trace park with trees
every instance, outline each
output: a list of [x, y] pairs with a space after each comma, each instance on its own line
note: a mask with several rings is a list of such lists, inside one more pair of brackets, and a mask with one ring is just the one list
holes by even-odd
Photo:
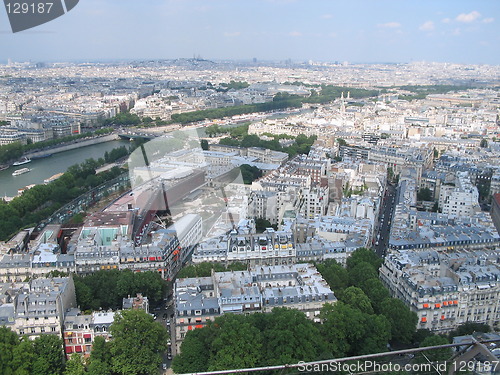
[[91, 274], [83, 276], [77, 275], [73, 276], [78, 304], [81, 310], [106, 310], [110, 309], [114, 310], [121, 309], [122, 305], [122, 299], [128, 296], [135, 296], [138, 292], [148, 297], [151, 305], [155, 306], [160, 304], [166, 294], [168, 287], [167, 283], [158, 272], [151, 271], [141, 272], [134, 272], [131, 270], [101, 270]]
[[269, 149], [275, 151], [279, 151], [287, 153], [289, 157], [293, 157], [299, 154], [308, 154], [312, 145], [313, 145], [317, 138], [315, 135], [309, 136], [309, 137], [303, 134], [299, 134], [298, 136], [293, 138], [295, 142], [291, 145], [287, 147], [283, 147], [279, 142], [279, 136], [273, 136], [274, 139], [270, 140], [262, 140], [258, 135], [252, 134], [246, 134], [238, 137], [230, 137], [222, 138], [218, 143], [222, 145], [241, 147], [257, 147]]

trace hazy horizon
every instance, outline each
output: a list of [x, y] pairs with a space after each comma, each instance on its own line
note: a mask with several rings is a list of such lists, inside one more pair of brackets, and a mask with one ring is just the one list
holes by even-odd
[[128, 0], [83, 0], [70, 12], [46, 24], [15, 34], [11, 32], [5, 8], [0, 11], [0, 62], [15, 61], [77, 62], [95, 61], [166, 60], [199, 56], [207, 60], [258, 61], [282, 61], [290, 59], [295, 62], [314, 61], [320, 62], [383, 63], [439, 62], [496, 65], [500, 64], [500, 30], [499, 26], [500, 2], [492, 0], [469, 1], [463, 0], [456, 1], [446, 0], [435, 2], [382, 0], [377, 2], [369, 0], [342, 2], [322, 0], [262, 0], [248, 1], [216, 0], [210, 1], [150, 0], [143, 2]]

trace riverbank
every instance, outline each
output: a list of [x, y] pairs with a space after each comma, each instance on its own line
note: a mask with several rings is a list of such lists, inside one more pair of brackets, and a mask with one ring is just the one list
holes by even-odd
[[108, 135], [101, 136], [90, 139], [77, 140], [69, 144], [65, 144], [60, 146], [51, 147], [44, 150], [31, 152], [26, 153], [24, 156], [30, 159], [34, 159], [47, 157], [53, 154], [85, 147], [115, 140], [118, 140], [119, 138], [118, 134], [110, 134]]

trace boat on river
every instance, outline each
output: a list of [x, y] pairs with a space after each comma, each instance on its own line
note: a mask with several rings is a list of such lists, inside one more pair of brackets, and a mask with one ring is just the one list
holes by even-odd
[[31, 171], [31, 169], [27, 168], [22, 168], [17, 170], [12, 173], [12, 176], [17, 176], [22, 174], [27, 173]]
[[24, 157], [23, 158], [13, 163], [13, 166], [18, 166], [26, 164], [31, 162], [31, 159]]

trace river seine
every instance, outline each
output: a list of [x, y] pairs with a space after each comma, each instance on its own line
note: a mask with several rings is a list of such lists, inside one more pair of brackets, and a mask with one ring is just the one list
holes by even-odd
[[[129, 142], [122, 140], [117, 140], [108, 142], [97, 144], [55, 154], [46, 158], [33, 160], [29, 163], [19, 166], [12, 166], [6, 170], [0, 171], [0, 197], [8, 196], [13, 197], [17, 195], [19, 189], [32, 184], [43, 184], [45, 180], [58, 173], [65, 172], [70, 166], [81, 163], [90, 158], [97, 159], [104, 156], [105, 152], [124, 145], [128, 147]], [[12, 172], [22, 168], [28, 168], [32, 171], [16, 176], [12, 176]]]

